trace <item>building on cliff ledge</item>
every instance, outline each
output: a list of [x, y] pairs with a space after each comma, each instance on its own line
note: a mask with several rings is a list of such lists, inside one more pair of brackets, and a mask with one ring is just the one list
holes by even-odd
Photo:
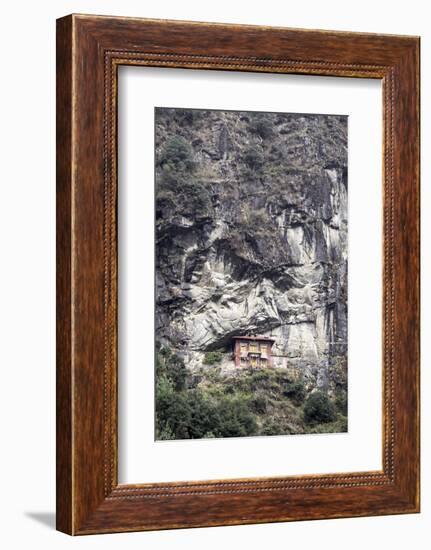
[[235, 336], [233, 339], [233, 357], [236, 368], [263, 368], [272, 366], [272, 356], [271, 349], [275, 341], [274, 339], [262, 336]]

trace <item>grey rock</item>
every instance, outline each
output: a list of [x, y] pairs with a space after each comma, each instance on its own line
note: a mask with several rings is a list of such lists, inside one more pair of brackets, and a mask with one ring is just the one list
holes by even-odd
[[[303, 115], [276, 113], [263, 114], [219, 111], [186, 111], [179, 109], [157, 109], [156, 118], [156, 338], [159, 343], [176, 350], [191, 368], [200, 367], [206, 351], [222, 350], [225, 354], [222, 364], [226, 370], [233, 366], [230, 356], [232, 336], [247, 334], [271, 335], [274, 339], [274, 365], [282, 368], [295, 367], [318, 387], [326, 388], [337, 383], [330, 378], [331, 366], [337, 365], [337, 377], [346, 370], [347, 340], [347, 117], [331, 115]], [[168, 144], [180, 136], [178, 158], [165, 158]]]

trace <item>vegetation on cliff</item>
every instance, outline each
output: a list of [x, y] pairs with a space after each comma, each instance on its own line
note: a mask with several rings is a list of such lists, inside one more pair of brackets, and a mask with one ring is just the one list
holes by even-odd
[[[317, 432], [346, 431], [347, 406], [347, 116], [336, 115], [160, 108], [155, 112], [155, 140], [156, 340], [159, 352], [156, 379], [157, 437], [161, 439], [291, 434]], [[232, 359], [232, 338], [247, 334], [269, 336], [273, 339], [272, 368], [255, 371], [234, 369]]]
[[339, 404], [338, 394], [332, 399], [322, 392], [308, 392], [303, 381], [292, 379], [286, 371], [272, 368], [255, 370], [245, 369], [238, 370], [234, 375], [225, 376], [215, 367], [202, 369], [198, 372], [191, 373], [184, 365], [181, 359], [165, 347], [156, 354], [156, 440], [213, 438], [311, 433], [326, 433], [347, 431], [347, 420], [343, 406]]

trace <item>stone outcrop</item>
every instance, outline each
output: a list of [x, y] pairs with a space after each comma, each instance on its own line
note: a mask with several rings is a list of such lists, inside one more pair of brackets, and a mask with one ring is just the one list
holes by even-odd
[[342, 116], [185, 110], [158, 108], [156, 114], [156, 336], [159, 343], [176, 350], [192, 369], [201, 366], [206, 352], [218, 350], [224, 352], [222, 366], [226, 371], [233, 367], [231, 356], [231, 338], [236, 335], [253, 334], [272, 336], [275, 340], [273, 351], [275, 366], [295, 369], [317, 386], [326, 387], [339, 383], [331, 379], [331, 372], [346, 373], [347, 339], [347, 118]]

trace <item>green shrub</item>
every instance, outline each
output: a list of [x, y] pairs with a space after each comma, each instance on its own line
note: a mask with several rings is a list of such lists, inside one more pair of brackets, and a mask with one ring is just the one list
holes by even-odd
[[157, 353], [156, 354], [156, 377], [157, 381], [161, 380], [165, 380], [172, 385], [172, 387], [176, 392], [184, 389], [186, 385], [187, 373], [186, 368], [182, 359], [175, 355], [170, 350], [164, 348]]
[[342, 416], [337, 420], [336, 424], [337, 430], [339, 432], [347, 432], [348, 430], [348, 421], [346, 416]]
[[190, 422], [188, 428], [190, 438], [203, 438], [208, 431], [216, 434], [219, 421], [217, 408], [211, 400], [207, 399], [204, 393], [201, 390], [198, 389], [187, 392], [186, 396], [187, 404], [190, 410]]
[[274, 382], [274, 374], [272, 370], [266, 369], [260, 369], [251, 372], [249, 376], [244, 377], [244, 383], [245, 387], [247, 387], [249, 391], [264, 390], [269, 390]]
[[188, 172], [193, 171], [196, 166], [194, 158], [194, 153], [190, 143], [181, 136], [177, 135], [171, 138], [166, 142], [165, 146], [160, 155], [159, 165], [167, 172]]
[[262, 395], [258, 395], [253, 398], [251, 402], [251, 406], [253, 411], [259, 414], [263, 414], [267, 412], [268, 405], [268, 401], [266, 397]]
[[266, 139], [272, 136], [273, 134], [272, 124], [265, 118], [257, 116], [254, 120], [250, 122], [249, 128], [252, 133], [259, 135], [262, 139]]
[[286, 433], [281, 426], [280, 423], [273, 419], [269, 419], [264, 422], [262, 429], [262, 435], [270, 436], [277, 435], [285, 435]]
[[298, 380], [287, 384], [283, 392], [283, 395], [289, 398], [294, 404], [299, 405], [303, 403], [305, 399], [306, 395], [306, 390], [303, 381]]
[[297, 434], [302, 432], [296, 425], [292, 425], [285, 419], [276, 418], [272, 419], [270, 418], [264, 422], [261, 431], [261, 435], [270, 436], [282, 435]]
[[339, 415], [336, 421], [316, 424], [312, 424], [307, 427], [307, 433], [313, 434], [322, 433], [344, 433], [348, 431], [347, 418], [343, 416]]
[[[156, 359], [156, 439], [189, 439], [235, 437], [265, 435], [282, 435], [300, 433], [334, 433], [347, 431], [347, 420], [323, 392], [315, 392], [303, 401], [306, 394], [303, 380], [293, 381], [287, 372], [276, 369], [242, 370], [231, 376], [223, 375], [218, 367], [210, 368], [203, 367], [197, 372], [191, 372], [185, 367], [181, 358], [168, 349], [158, 347]], [[208, 352], [210, 361], [219, 359], [223, 355], [221, 351]]]
[[240, 398], [226, 398], [221, 400], [218, 407], [219, 421], [219, 437], [238, 437], [252, 435], [256, 435], [257, 431], [257, 423], [254, 415], [250, 412], [249, 408], [244, 400]]
[[219, 351], [210, 351], [205, 354], [203, 361], [204, 364], [208, 365], [212, 365], [220, 363], [223, 357], [223, 354]]
[[156, 195], [156, 209], [159, 213], [158, 218], [162, 217], [162, 212], [166, 210], [171, 215], [178, 214], [195, 218], [207, 215], [211, 212], [212, 207], [211, 196], [208, 187], [201, 183], [192, 175], [175, 171], [173, 172], [164, 172], [163, 176], [157, 180]]
[[336, 418], [336, 413], [334, 405], [329, 399], [327, 395], [319, 391], [316, 391], [307, 398], [304, 408], [304, 419], [307, 424], [320, 423], [325, 423], [334, 421]]
[[341, 390], [337, 392], [335, 400], [335, 404], [338, 410], [342, 415], [346, 416], [348, 411], [348, 400], [347, 393], [345, 390]]
[[[155, 390], [156, 412], [156, 439], [189, 439], [209, 437], [235, 437], [256, 434], [257, 430], [256, 418], [250, 410], [249, 399], [240, 394], [225, 395], [222, 390], [223, 385], [217, 375], [209, 387], [200, 389], [199, 385], [193, 384], [192, 376], [188, 376], [187, 371], [182, 360], [168, 349], [158, 347], [156, 358], [156, 386]], [[211, 352], [210, 360], [221, 360], [222, 352]]]
[[196, 111], [188, 109], [182, 110], [184, 109], [174, 109], [174, 117], [177, 122], [180, 126], [189, 125], [193, 125], [193, 123], [197, 121], [201, 115], [200, 111]]
[[158, 392], [156, 402], [156, 438], [161, 439], [195, 439], [207, 437], [238, 437], [256, 434], [257, 424], [254, 416], [250, 411], [245, 401], [239, 397], [231, 398], [223, 397], [217, 400], [212, 400], [200, 388], [179, 392], [172, 391]]
[[264, 157], [261, 151], [255, 147], [251, 147], [245, 152], [243, 160], [249, 168], [253, 170], [257, 170], [262, 167], [264, 161]]
[[261, 435], [283, 435], [304, 433], [301, 416], [296, 417], [292, 410], [292, 414], [286, 414], [280, 410], [273, 416], [268, 416], [264, 418], [261, 430]]

